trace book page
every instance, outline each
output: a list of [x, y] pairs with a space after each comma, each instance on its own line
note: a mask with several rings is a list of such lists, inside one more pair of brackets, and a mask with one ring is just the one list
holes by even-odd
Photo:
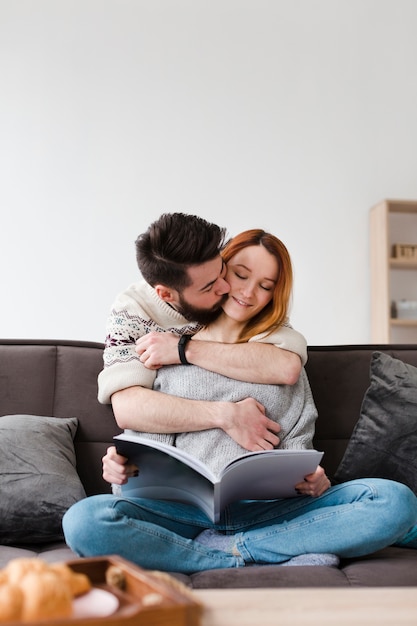
[[233, 461], [223, 470], [221, 478], [221, 493], [216, 495], [215, 500], [218, 504], [218, 508], [222, 509], [228, 504], [234, 501], [244, 499], [270, 499], [296, 497], [295, 485], [303, 481], [305, 476], [315, 471], [324, 453], [314, 450], [271, 450], [247, 455], [244, 457]]
[[[141, 444], [143, 446], [152, 448], [172, 457], [177, 458], [185, 464], [204, 476], [213, 483], [217, 480], [216, 477], [209, 467], [203, 463], [197, 458], [193, 456], [181, 449], [162, 442], [137, 435], [124, 433], [114, 437], [116, 447], [119, 447], [118, 441], [129, 441], [137, 445]], [[141, 454], [138, 449], [135, 453], [135, 455]], [[131, 447], [132, 453], [133, 453], [135, 449]]]
[[117, 442], [117, 448], [123, 456], [125, 456], [139, 467], [139, 476], [129, 478], [128, 483], [120, 488], [124, 497], [136, 497], [175, 501], [196, 506], [206, 514], [209, 519], [213, 519], [213, 503], [214, 493], [212, 481], [179, 459], [155, 447], [123, 440]]

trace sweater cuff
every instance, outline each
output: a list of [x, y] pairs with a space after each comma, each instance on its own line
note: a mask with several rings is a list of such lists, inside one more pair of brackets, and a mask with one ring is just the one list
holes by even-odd
[[98, 377], [98, 401], [102, 404], [111, 404], [111, 396], [116, 392], [134, 386], [139, 386], [152, 389], [156, 376], [156, 371], [147, 369], [139, 362], [135, 361], [130, 363], [121, 364], [117, 364], [104, 368], [100, 373]]

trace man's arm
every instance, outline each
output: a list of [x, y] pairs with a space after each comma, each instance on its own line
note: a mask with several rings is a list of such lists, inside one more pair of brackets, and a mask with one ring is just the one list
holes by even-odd
[[[188, 362], [203, 368], [241, 381], [268, 384], [294, 384], [298, 379], [301, 369], [307, 358], [307, 346], [305, 338], [299, 333], [290, 327], [283, 327], [273, 334], [263, 337], [259, 337], [247, 343], [233, 344], [193, 339], [185, 345], [185, 354]], [[141, 338], [136, 342], [136, 349], [141, 361], [148, 370], [157, 369], [164, 365], [180, 363], [178, 351], [178, 335], [171, 333], [162, 333], [152, 332]]]
[[190, 363], [240, 381], [268, 384], [279, 384], [292, 385], [296, 383], [300, 374], [302, 365], [299, 355], [271, 344], [253, 342], [238, 344], [228, 344], [205, 341], [189, 341], [186, 346], [186, 358]]
[[264, 407], [251, 397], [238, 402], [190, 400], [162, 393], [162, 392], [135, 386], [114, 393], [111, 398], [114, 414], [119, 427], [123, 429], [130, 429], [147, 432], [161, 433], [194, 432], [219, 427], [244, 448], [250, 451], [256, 451], [264, 449], [271, 449], [279, 443], [278, 433], [281, 428], [278, 424], [265, 416]]

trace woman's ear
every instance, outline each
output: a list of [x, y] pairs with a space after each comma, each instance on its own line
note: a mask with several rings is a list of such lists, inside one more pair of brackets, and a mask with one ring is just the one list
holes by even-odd
[[176, 291], [176, 290], [171, 289], [163, 285], [158, 284], [154, 288], [157, 294], [163, 301], [171, 303], [174, 302], [178, 302], [178, 295]]

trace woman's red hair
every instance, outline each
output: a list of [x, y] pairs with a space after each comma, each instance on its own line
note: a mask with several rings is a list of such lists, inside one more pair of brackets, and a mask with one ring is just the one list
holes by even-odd
[[293, 286], [293, 273], [291, 260], [287, 248], [277, 237], [260, 229], [251, 229], [238, 234], [227, 243], [222, 252], [222, 256], [226, 265], [233, 256], [243, 249], [250, 246], [262, 245], [268, 252], [276, 258], [278, 266], [278, 276], [272, 299], [255, 317], [248, 321], [241, 334], [239, 341], [244, 342], [256, 335], [263, 333], [271, 333], [279, 328], [287, 321]]

